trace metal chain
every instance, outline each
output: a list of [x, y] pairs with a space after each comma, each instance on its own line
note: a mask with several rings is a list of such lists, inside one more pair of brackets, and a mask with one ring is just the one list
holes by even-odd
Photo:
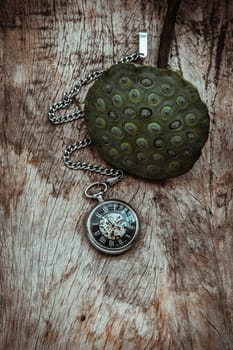
[[76, 143], [70, 145], [65, 149], [64, 153], [63, 158], [65, 165], [71, 169], [78, 170], [86, 170], [108, 176], [117, 177], [120, 179], [123, 178], [123, 171], [121, 170], [111, 168], [107, 168], [94, 164], [92, 164], [84, 162], [75, 162], [71, 160], [71, 156], [74, 152], [79, 150], [88, 146], [93, 142], [90, 138], [85, 138], [85, 139]]
[[48, 115], [49, 120], [54, 124], [61, 124], [73, 121], [81, 118], [84, 116], [84, 112], [80, 110], [74, 112], [70, 114], [66, 115], [60, 117], [55, 114], [58, 110], [67, 108], [73, 101], [73, 98], [79, 93], [82, 87], [83, 86], [88, 84], [97, 79], [102, 75], [103, 71], [95, 71], [87, 76], [86, 78], [82, 79], [75, 85], [73, 89], [64, 93], [64, 97], [63, 100], [53, 104], [50, 108]]
[[[73, 102], [73, 98], [78, 94], [83, 86], [88, 84], [97, 79], [102, 75], [104, 71], [102, 70], [100, 71], [96, 71], [88, 75], [85, 79], [80, 79], [73, 89], [66, 92], [64, 96], [63, 100], [53, 104], [50, 108], [48, 115], [50, 122], [56, 125], [65, 123], [73, 121], [84, 117], [84, 112], [81, 110], [73, 111], [75, 112], [62, 116], [57, 116], [56, 112], [69, 106]], [[118, 169], [106, 168], [98, 165], [92, 164], [86, 162], [72, 161], [71, 156], [74, 152], [86, 147], [90, 145], [93, 141], [89, 137], [70, 145], [65, 149], [63, 157], [64, 163], [68, 168], [76, 170], [86, 170], [101, 174], [103, 175], [115, 177], [120, 181], [123, 177], [123, 171]], [[139, 52], [134, 54], [125, 56], [118, 61], [117, 64], [135, 62], [142, 56]]]

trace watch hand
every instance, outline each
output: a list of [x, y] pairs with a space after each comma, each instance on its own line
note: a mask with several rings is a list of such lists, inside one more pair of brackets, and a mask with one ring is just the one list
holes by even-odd
[[108, 218], [104, 217], [103, 218], [104, 220], [112, 224]]

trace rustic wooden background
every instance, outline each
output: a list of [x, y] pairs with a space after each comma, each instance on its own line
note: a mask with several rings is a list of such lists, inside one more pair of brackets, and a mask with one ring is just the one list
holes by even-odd
[[[1, 213], [0, 256], [0, 350], [87, 350], [92, 349], [123, 350], [172, 350], [233, 350], [233, 199], [232, 195], [233, 173], [233, 110], [233, 4], [230, 0], [216, 1], [167, 1], [53, 0], [2, 0], [0, 6], [1, 33], [0, 44], [1, 177], [0, 194]], [[149, 55], [144, 64], [168, 65], [181, 71], [185, 78], [193, 82], [208, 105], [211, 121], [210, 135], [201, 157], [189, 173], [161, 184], [148, 182], [130, 177], [110, 191], [107, 195], [131, 202], [139, 214], [142, 224], [140, 239], [134, 249], [123, 255], [112, 258], [99, 254], [90, 247], [85, 236], [85, 216], [94, 203], [83, 197], [83, 188], [98, 177], [92, 174], [72, 171], [64, 167], [61, 158], [64, 147], [84, 136], [86, 131], [83, 122], [56, 127], [48, 123], [47, 114], [50, 104], [61, 98], [63, 91], [71, 88], [79, 77], [97, 68], [109, 67], [118, 57], [137, 51], [137, 33], [142, 30], [149, 31]], [[83, 158], [104, 164], [93, 149], [83, 150]], [[85, 97], [85, 89], [80, 98], [81, 104]]]

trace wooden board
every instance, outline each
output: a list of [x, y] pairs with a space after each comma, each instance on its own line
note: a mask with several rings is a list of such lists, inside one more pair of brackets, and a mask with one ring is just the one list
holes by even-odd
[[[73, 1], [20, 1], [6, 0], [1, 2], [0, 65], [1, 82], [0, 99], [1, 124], [0, 139], [1, 161], [0, 196], [1, 231], [0, 238], [0, 346], [1, 350], [25, 349], [78, 350], [101, 349], [111, 350], [124, 349], [231, 350], [233, 345], [233, 199], [232, 194], [233, 172], [232, 152], [233, 148], [233, 115], [232, 111], [233, 81], [233, 6], [231, 1], [168, 1], [168, 5], [163, 1], [79, 0]], [[141, 221], [141, 234], [135, 248], [123, 255], [111, 258], [100, 254], [90, 247], [85, 236], [85, 217], [94, 204], [83, 196], [85, 185], [97, 180], [97, 175], [69, 170], [62, 164], [62, 152], [67, 145], [85, 136], [86, 130], [83, 121], [55, 127], [47, 119], [49, 105], [62, 98], [63, 92], [72, 88], [77, 80], [93, 70], [107, 68], [121, 56], [137, 51], [137, 33], [143, 29], [149, 32], [149, 54], [144, 64], [157, 64], [179, 69], [185, 77], [196, 85], [209, 110], [211, 121], [210, 135], [201, 156], [191, 171], [184, 175], [161, 184], [151, 183], [128, 176], [125, 181], [109, 190], [108, 195], [130, 202], [139, 214]], [[82, 151], [81, 160], [104, 164], [93, 148]], [[82, 106], [87, 91], [85, 88], [79, 97]]]

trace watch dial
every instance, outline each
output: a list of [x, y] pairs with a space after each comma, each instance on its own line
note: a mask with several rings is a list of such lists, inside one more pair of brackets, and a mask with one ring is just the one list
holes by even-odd
[[107, 200], [100, 203], [95, 207], [94, 207], [89, 216], [87, 222], [88, 237], [94, 247], [103, 252], [111, 254], [118, 254], [127, 250], [131, 247], [137, 236], [139, 231], [139, 220], [134, 210], [127, 204], [118, 200]]

